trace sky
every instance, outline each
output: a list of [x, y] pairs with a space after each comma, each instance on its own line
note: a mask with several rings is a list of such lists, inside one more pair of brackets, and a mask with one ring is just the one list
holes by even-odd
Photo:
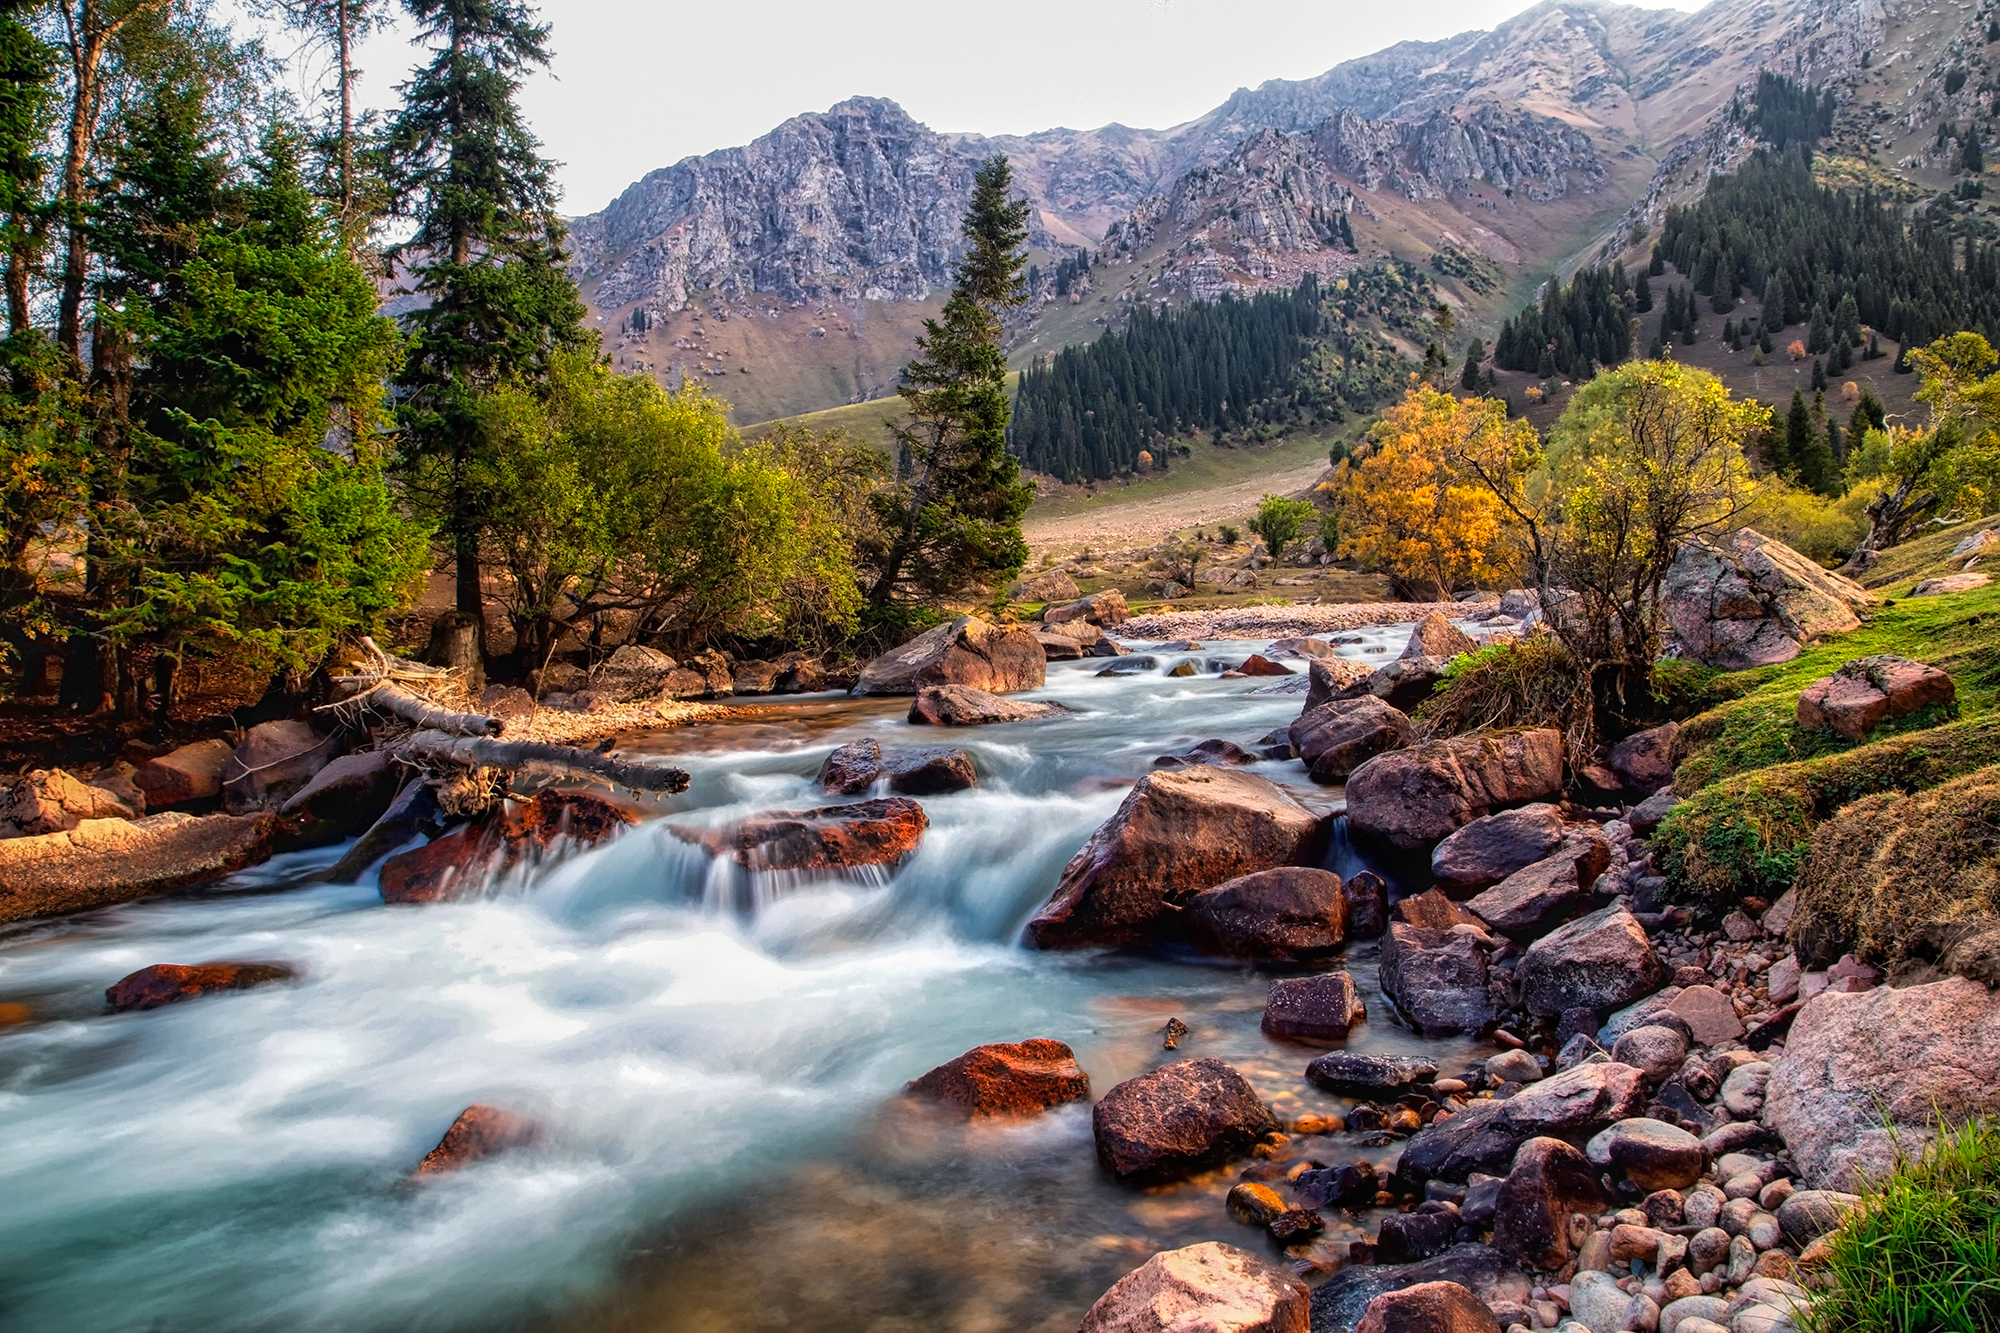
[[[888, 96], [934, 130], [1000, 134], [1111, 123], [1160, 129], [1195, 118], [1244, 86], [1309, 76], [1403, 40], [1432, 40], [1493, 25], [1529, 7], [1531, 0], [1431, 0], [1390, 4], [1377, 0], [1013, 0], [1005, 6], [929, 0], [542, 0], [555, 58], [551, 73], [531, 78], [521, 100], [548, 156], [559, 162], [566, 214], [596, 212], [644, 173], [690, 156], [750, 142], [793, 115], [822, 110], [852, 95]], [[359, 54], [362, 100], [386, 108], [420, 56], [403, 29], [372, 37]], [[290, 76], [303, 90], [324, 72], [321, 54], [295, 52]], [[1646, 0], [1649, 8], [1697, 9], [1704, 0]]]

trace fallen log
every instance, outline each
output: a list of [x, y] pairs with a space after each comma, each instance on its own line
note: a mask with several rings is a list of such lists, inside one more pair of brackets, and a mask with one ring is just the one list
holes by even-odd
[[627, 789], [671, 794], [687, 790], [690, 780], [685, 769], [633, 763], [601, 753], [534, 741], [502, 741], [479, 737], [457, 736], [426, 729], [394, 741], [387, 747], [400, 761], [420, 766], [448, 766], [466, 769], [493, 768], [518, 772], [527, 771], [596, 780]]
[[504, 726], [499, 718], [483, 714], [442, 709], [391, 680], [383, 680], [354, 696], [327, 707], [334, 709], [367, 707], [380, 710], [421, 728], [465, 737], [498, 736]]

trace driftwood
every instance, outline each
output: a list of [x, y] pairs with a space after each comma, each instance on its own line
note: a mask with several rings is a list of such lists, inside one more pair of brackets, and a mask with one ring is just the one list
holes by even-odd
[[467, 737], [497, 737], [504, 727], [500, 719], [488, 715], [439, 708], [423, 696], [405, 688], [398, 681], [433, 682], [449, 677], [446, 671], [394, 658], [378, 647], [371, 638], [364, 636], [360, 644], [373, 660], [373, 666], [337, 680], [336, 684], [352, 692], [345, 698], [315, 711], [375, 709], [421, 728]]
[[690, 776], [680, 768], [631, 763], [604, 754], [566, 746], [530, 741], [504, 741], [424, 730], [391, 742], [387, 748], [398, 760], [420, 767], [446, 766], [464, 769], [496, 768], [513, 772], [530, 771], [595, 780], [633, 790], [673, 794], [687, 790]]

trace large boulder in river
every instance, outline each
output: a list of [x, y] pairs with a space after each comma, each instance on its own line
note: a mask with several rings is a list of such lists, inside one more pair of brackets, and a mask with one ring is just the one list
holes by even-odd
[[1496, 884], [1552, 854], [1565, 837], [1566, 828], [1558, 807], [1547, 803], [1536, 803], [1471, 821], [1438, 844], [1431, 856], [1431, 870], [1439, 888], [1450, 894], [1463, 897]]
[[1644, 928], [1630, 912], [1615, 904], [1574, 921], [1533, 942], [1515, 968], [1523, 1004], [1533, 1013], [1550, 1017], [1585, 1008], [1600, 1013], [1627, 1005], [1662, 988], [1671, 974], [1652, 948]]
[[1348, 972], [1338, 971], [1305, 977], [1285, 978], [1274, 982], [1269, 992], [1260, 1027], [1267, 1036], [1317, 1042], [1344, 1041], [1353, 1027], [1365, 1018], [1365, 1006]]
[[154, 964], [126, 976], [106, 990], [107, 1003], [114, 1012], [144, 1011], [222, 990], [240, 990], [289, 979], [296, 973], [286, 964], [241, 962], [213, 962], [193, 965]]
[[1451, 658], [1418, 655], [1402, 657], [1386, 664], [1372, 673], [1365, 685], [1365, 693], [1377, 698], [1406, 713], [1413, 713], [1432, 695], [1443, 678]]
[[1841, 575], [1830, 573], [1796, 551], [1747, 527], [1724, 547], [1698, 540], [1686, 543], [1676, 555], [1662, 586], [1661, 605], [1682, 655], [1706, 665], [1737, 670], [1791, 661], [1804, 645], [1824, 635], [1849, 632], [1860, 625], [1856, 612], [1868, 608], [1873, 599], [1866, 589]]
[[378, 750], [341, 756], [327, 765], [281, 807], [280, 814], [304, 820], [309, 835], [331, 841], [363, 832], [387, 812], [404, 780], [405, 771], [388, 752]]
[[1032, 1115], [1052, 1107], [1089, 1098], [1089, 1082], [1068, 1044], [1048, 1039], [1036, 1038], [1017, 1043], [998, 1043], [979, 1046], [910, 1082], [905, 1089], [909, 1095], [951, 1106], [974, 1118]]
[[1195, 895], [1184, 907], [1180, 919], [1190, 942], [1206, 953], [1255, 961], [1305, 962], [1336, 954], [1346, 941], [1346, 905], [1340, 876], [1326, 870], [1296, 866], [1281, 866], [1238, 877]]
[[1474, 926], [1435, 929], [1393, 920], [1381, 942], [1378, 974], [1380, 987], [1412, 1025], [1429, 1034], [1479, 1030], [1495, 1020], [1496, 1010], [1488, 989], [1489, 973], [1481, 935]]
[[66, 831], [0, 840], [0, 922], [96, 908], [213, 880], [270, 858], [276, 818], [267, 814], [236, 816], [218, 814], [201, 817], [171, 812], [136, 820], [90, 819]]
[[1147, 773], [1066, 867], [1053, 894], [1025, 927], [1025, 942], [1037, 948], [1067, 948], [1138, 942], [1158, 938], [1176, 914], [1171, 896], [1200, 891], [1256, 871], [1319, 861], [1328, 822], [1269, 781], [1241, 770], [1203, 766]]
[[309, 724], [289, 719], [263, 723], [249, 729], [223, 769], [222, 792], [225, 810], [234, 815], [280, 807], [345, 750], [336, 734], [317, 734]]
[[1548, 728], [1490, 733], [1439, 740], [1378, 755], [1356, 769], [1346, 782], [1350, 831], [1407, 851], [1429, 848], [1473, 820], [1501, 808], [1543, 800], [1558, 794], [1562, 788], [1564, 749], [1560, 731]]
[[1516, 939], [1529, 939], [1590, 909], [1595, 885], [1611, 861], [1611, 845], [1606, 836], [1594, 827], [1586, 826], [1571, 830], [1551, 855], [1514, 873], [1470, 899], [1466, 907], [1491, 928]]
[[967, 726], [1042, 720], [1068, 715], [1073, 711], [1060, 703], [1011, 700], [981, 689], [959, 685], [925, 686], [918, 691], [906, 718], [913, 725]]
[[1532, 1137], [1555, 1137], [1575, 1145], [1615, 1122], [1640, 1115], [1648, 1100], [1643, 1071], [1611, 1061], [1580, 1065], [1529, 1085], [1509, 1099], [1472, 1101], [1450, 1117], [1425, 1126], [1407, 1142], [1398, 1164], [1397, 1177], [1418, 1189], [1428, 1179], [1462, 1180], [1472, 1171], [1503, 1175], [1510, 1167], [1520, 1146]]
[[822, 789], [834, 795], [859, 795], [885, 779], [891, 793], [914, 796], [936, 795], [968, 789], [978, 784], [972, 756], [962, 749], [885, 749], [871, 737], [836, 748], [825, 760], [816, 779]]
[[495, 887], [509, 875], [568, 848], [593, 846], [619, 834], [638, 822], [630, 811], [591, 793], [550, 788], [525, 801], [507, 801], [474, 823], [463, 825], [421, 847], [390, 857], [381, 867], [379, 883], [384, 902], [395, 904], [437, 903], [478, 896]]
[[1478, 649], [1478, 642], [1458, 628], [1441, 612], [1432, 612], [1415, 626], [1409, 640], [1400, 656], [1405, 659], [1418, 658], [1438, 658], [1447, 660]]
[[1926, 984], [1846, 993], [1825, 991], [1806, 1003], [1795, 1019], [1784, 1050], [1770, 1070], [1762, 1113], [1764, 1123], [1782, 1135], [1806, 1183], [1824, 1189], [1853, 1190], [1867, 1176], [1878, 1176], [1894, 1164], [1899, 1153], [1917, 1155], [1934, 1131], [1940, 1114], [1955, 1124], [1974, 1116], [2000, 1116], [2000, 994], [1962, 976]]
[[1215, 1242], [1207, 1242], [1156, 1254], [1107, 1290], [1085, 1315], [1078, 1333], [1309, 1333], [1309, 1291], [1301, 1280], [1243, 1249]]
[[1331, 782], [1343, 781], [1362, 763], [1376, 755], [1411, 744], [1414, 734], [1407, 715], [1379, 699], [1371, 697], [1333, 700], [1305, 712], [1288, 730], [1289, 741], [1316, 780]]
[[1082, 620], [1102, 628], [1108, 628], [1123, 623], [1128, 617], [1127, 603], [1122, 591], [1109, 589], [1062, 604], [1053, 604], [1044, 608], [1041, 618], [1043, 624], [1051, 627]]
[[958, 685], [996, 693], [1040, 688], [1046, 681], [1046, 656], [1031, 630], [1014, 626], [1000, 627], [976, 616], [964, 616], [940, 625], [868, 663], [851, 692], [857, 695], [914, 694], [926, 686]]
[[1333, 656], [1319, 656], [1308, 663], [1308, 692], [1304, 710], [1309, 712], [1336, 698], [1351, 698], [1367, 692], [1367, 683], [1374, 676], [1374, 668], [1358, 660]]
[[1263, 1135], [1278, 1129], [1278, 1121], [1239, 1072], [1219, 1059], [1195, 1059], [1173, 1063], [1113, 1086], [1093, 1109], [1093, 1130], [1099, 1160], [1121, 1179], [1156, 1180], [1184, 1175], [1246, 1152]]
[[761, 814], [721, 828], [670, 827], [670, 832], [683, 841], [701, 845], [716, 855], [727, 855], [751, 871], [840, 872], [863, 870], [893, 870], [920, 846], [929, 821], [920, 803], [902, 796], [803, 811], [781, 811]]

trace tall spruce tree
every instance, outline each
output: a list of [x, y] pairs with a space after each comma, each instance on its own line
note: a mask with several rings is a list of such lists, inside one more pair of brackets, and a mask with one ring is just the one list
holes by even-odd
[[1774, 460], [1774, 468], [1790, 480], [1800, 480], [1807, 456], [1819, 434], [1815, 429], [1810, 410], [1801, 392], [1796, 389], [1787, 415], [1783, 439], [1783, 460]]
[[30, 287], [42, 235], [49, 220], [43, 189], [48, 167], [42, 149], [47, 127], [43, 121], [53, 101], [56, 52], [23, 18], [40, 7], [34, 0], [0, 0], [0, 228], [4, 228], [5, 288], [9, 335], [22, 334], [30, 326]]
[[387, 136], [392, 185], [416, 230], [399, 251], [427, 303], [407, 317], [413, 340], [398, 380], [405, 466], [416, 493], [427, 500], [454, 552], [457, 611], [481, 615], [480, 551], [483, 499], [472, 476], [475, 457], [484, 444], [478, 401], [506, 379], [543, 379], [554, 354], [587, 346], [582, 302], [564, 267], [564, 228], [558, 215], [552, 172], [515, 101], [525, 73], [548, 64], [547, 29], [520, 0], [404, 0], [434, 56], [401, 90], [405, 101]]
[[1028, 558], [1019, 522], [1032, 496], [1005, 444], [1009, 417], [1001, 312], [1026, 300], [1021, 275], [1028, 209], [1026, 200], [1010, 199], [1011, 172], [1004, 154], [980, 162], [963, 230], [969, 249], [956, 268], [954, 289], [939, 318], [927, 320], [917, 344], [920, 355], [905, 367], [898, 391], [908, 408], [908, 423], [894, 429], [899, 452], [897, 484], [872, 497], [883, 535], [869, 601], [879, 620], [899, 601], [927, 601], [951, 595], [976, 582], [1011, 576]]

